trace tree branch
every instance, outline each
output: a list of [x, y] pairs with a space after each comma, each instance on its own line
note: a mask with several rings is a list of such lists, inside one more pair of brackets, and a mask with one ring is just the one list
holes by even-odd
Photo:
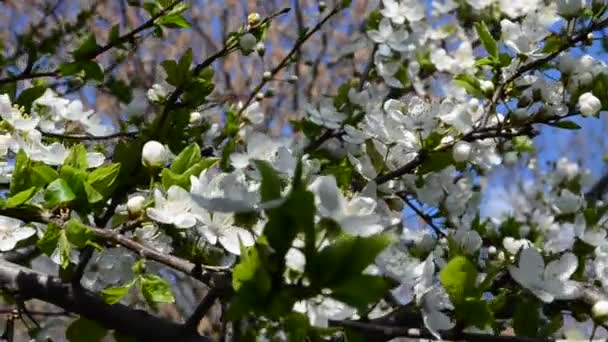
[[116, 330], [144, 341], [174, 340], [185, 341], [212, 341], [208, 338], [200, 336], [184, 329], [184, 326], [151, 315], [141, 310], [135, 310], [121, 304], [110, 305], [106, 303], [93, 293], [87, 290], [75, 288], [69, 284], [62, 283], [59, 279], [0, 259], [0, 285], [3, 289], [19, 293], [24, 298], [35, 298], [55, 305], [69, 311], [95, 321], [107, 328]]
[[210, 288], [205, 296], [188, 319], [184, 325], [185, 329], [193, 331], [197, 331], [199, 324], [201, 320], [207, 313], [211, 308], [217, 299], [222, 296], [222, 290], [215, 288]]

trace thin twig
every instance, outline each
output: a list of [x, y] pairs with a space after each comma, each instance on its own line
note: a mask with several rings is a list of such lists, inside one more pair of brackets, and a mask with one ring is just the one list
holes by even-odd
[[432, 218], [414, 205], [407, 197], [407, 195], [403, 194], [398, 194], [399, 197], [421, 218], [433, 229], [438, 236], [446, 237], [446, 234], [434, 223]]

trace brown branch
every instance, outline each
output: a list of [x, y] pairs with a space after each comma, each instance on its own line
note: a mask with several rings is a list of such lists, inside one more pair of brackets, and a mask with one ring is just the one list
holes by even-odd
[[217, 299], [222, 297], [222, 291], [217, 288], [210, 288], [206, 295], [196, 308], [194, 312], [189, 317], [184, 325], [185, 329], [188, 329], [192, 331], [197, 331], [199, 324], [201, 320], [207, 313], [211, 308]]
[[22, 80], [37, 78], [44, 77], [55, 77], [59, 76], [59, 72], [57, 71], [51, 71], [49, 72], [26, 72], [0, 79], [0, 84], [5, 84], [14, 82]]
[[171, 322], [151, 315], [141, 310], [136, 310], [121, 304], [109, 305], [95, 294], [87, 290], [75, 287], [69, 284], [63, 283], [59, 279], [0, 259], [0, 288], [17, 293], [23, 298], [35, 298], [55, 305], [65, 310], [95, 321], [107, 328], [115, 330], [144, 341], [172, 340], [187, 341], [211, 341], [206, 337], [202, 337], [190, 331], [185, 330], [183, 325]]
[[120, 132], [107, 135], [103, 136], [95, 136], [79, 134], [76, 135], [60, 134], [40, 131], [42, 135], [49, 138], [55, 138], [63, 140], [82, 141], [100, 141], [116, 139], [123, 138], [135, 138], [140, 132]]
[[[364, 322], [349, 320], [329, 320], [329, 326], [349, 328], [364, 334], [367, 337], [365, 341], [387, 341], [397, 337], [402, 337], [437, 340], [436, 337], [425, 329], [396, 327]], [[555, 341], [555, 339], [547, 338], [534, 338], [518, 336], [496, 335], [477, 333], [469, 333], [463, 332], [461, 333], [446, 333], [441, 335], [441, 340], [445, 340], [477, 342], [544, 342]]]
[[[98, 227], [87, 226], [91, 233], [97, 238], [117, 244], [130, 250], [145, 258], [155, 261], [191, 276], [208, 284], [213, 287], [225, 288], [230, 285], [227, 282], [226, 275], [229, 270], [227, 267], [202, 265], [169, 254], [165, 254], [157, 250], [130, 239], [114, 230], [97, 228]], [[37, 222], [46, 224], [53, 223], [63, 227], [64, 223], [55, 219], [51, 218], [50, 213], [35, 210], [19, 209], [0, 209], [0, 215], [6, 216], [19, 219], [25, 222]]]

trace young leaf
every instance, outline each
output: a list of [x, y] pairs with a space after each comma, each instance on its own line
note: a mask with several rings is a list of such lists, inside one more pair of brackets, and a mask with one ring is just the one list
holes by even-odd
[[68, 165], [80, 170], [86, 170], [88, 166], [87, 156], [87, 152], [85, 147], [81, 143], [73, 146], [70, 150], [68, 155], [64, 161], [63, 165]]
[[390, 289], [396, 285], [395, 282], [390, 279], [380, 276], [365, 274], [361, 274], [348, 278], [331, 288], [332, 293], [331, 296], [341, 301], [350, 305], [364, 310], [368, 304], [376, 302], [384, 297]]
[[7, 208], [14, 208], [28, 201], [36, 192], [37, 188], [36, 187], [32, 187], [28, 189], [20, 192], [8, 198], [6, 205]]
[[57, 247], [59, 250], [60, 265], [62, 269], [66, 269], [69, 265], [71, 260], [70, 255], [71, 257], [71, 245], [66, 235], [65, 231], [61, 231], [59, 236], [58, 243]]
[[28, 88], [22, 91], [15, 102], [19, 107], [23, 107], [25, 112], [29, 113], [31, 108], [32, 102], [40, 97], [45, 91], [48, 88], [44, 85], [34, 86], [35, 87]]
[[154, 303], [162, 302], [165, 303], [171, 303], [176, 302], [171, 292], [170, 287], [166, 280], [161, 277], [157, 275], [145, 274], [147, 275], [141, 275], [139, 279], [142, 293], [147, 302], [151, 305]]
[[276, 172], [268, 162], [260, 160], [255, 160], [254, 163], [256, 167], [260, 173], [262, 177], [261, 194], [262, 202], [265, 202], [277, 199], [281, 197], [281, 183], [279, 178]]
[[32, 185], [43, 187], [47, 185], [59, 177], [58, 172], [54, 169], [44, 164], [39, 164], [31, 168], [31, 176], [30, 174]]
[[46, 255], [51, 256], [53, 252], [57, 246], [58, 241], [62, 231], [58, 225], [52, 223], [48, 225], [44, 234], [36, 243], [37, 247]]
[[171, 171], [177, 174], [181, 174], [201, 159], [201, 152], [199, 147], [197, 143], [192, 143], [182, 150], [175, 159], [172, 164], [170, 168]]
[[513, 327], [517, 336], [537, 337], [540, 323], [540, 319], [538, 309], [538, 304], [536, 301], [529, 298], [520, 298], [516, 303], [513, 315]]
[[85, 59], [89, 59], [96, 50], [98, 46], [96, 42], [96, 38], [94, 33], [90, 33], [87, 37], [78, 48], [74, 51], [72, 53], [74, 60], [78, 60], [77, 61]]
[[69, 202], [75, 199], [76, 196], [70, 187], [64, 179], [59, 178], [49, 184], [44, 195], [45, 204], [50, 207]]
[[456, 305], [464, 302], [465, 298], [471, 296], [476, 296], [475, 281], [478, 273], [473, 263], [463, 256], [457, 256], [450, 261], [440, 273], [440, 280], [447, 292], [452, 302]]
[[489, 30], [486, 24], [483, 21], [475, 24], [475, 28], [480, 39], [485, 48], [489, 55], [495, 58], [498, 58], [498, 49], [496, 43]]
[[21, 148], [15, 158], [15, 165], [11, 179], [10, 185], [10, 189], [9, 194], [14, 195], [31, 187], [29, 173], [30, 175], [30, 165], [31, 163], [26, 153]]
[[329, 287], [342, 283], [345, 279], [349, 279], [360, 275], [362, 271], [374, 261], [377, 255], [389, 245], [393, 240], [392, 236], [385, 234], [379, 234], [366, 237], [360, 237], [344, 236], [335, 243], [326, 247], [312, 260], [306, 264], [306, 271], [310, 278], [312, 283], [322, 287]]
[[68, 241], [75, 245], [76, 247], [81, 248], [85, 247], [85, 246], [92, 236], [90, 230], [84, 225], [76, 219], [72, 218], [67, 223], [65, 226], [65, 233]]
[[87, 183], [91, 185], [95, 190], [105, 197], [107, 197], [112, 193], [115, 183], [115, 181], [120, 173], [121, 165], [120, 163], [113, 163], [104, 165], [94, 170], [88, 175], [87, 179]]
[[101, 291], [101, 296], [104, 301], [109, 304], [116, 304], [127, 294], [131, 287], [135, 284], [135, 280], [132, 281], [124, 285], [116, 287], [107, 288]]

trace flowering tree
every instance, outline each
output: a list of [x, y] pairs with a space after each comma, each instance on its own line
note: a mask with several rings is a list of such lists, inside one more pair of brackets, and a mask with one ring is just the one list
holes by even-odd
[[[153, 115], [132, 115], [117, 125], [78, 100], [61, 94], [47, 80], [110, 89], [118, 98], [130, 89], [114, 79], [101, 58], [110, 52], [133, 49], [150, 32], [159, 39], [172, 30], [190, 29], [189, 6], [183, 0], [129, 1], [148, 17], [142, 24], [126, 32], [115, 24], [103, 38], [90, 32], [54, 65], [32, 40], [24, 68], [6, 68], [0, 98], [2, 170], [6, 193], [0, 204], [0, 284], [7, 303], [14, 303], [16, 317], [8, 320], [4, 336], [12, 340], [14, 319], [33, 320], [30, 301], [37, 300], [59, 307], [64, 315], [75, 316], [64, 332], [69, 341], [97, 341], [110, 334], [117, 340], [346, 340], [388, 340], [398, 337], [462, 340], [542, 340], [563, 336], [565, 319], [589, 320], [593, 336], [608, 318], [608, 244], [606, 238], [607, 205], [601, 200], [608, 184], [606, 175], [595, 182], [575, 163], [561, 158], [544, 177], [520, 190], [520, 204], [504, 214], [488, 217], [480, 214], [487, 176], [498, 166], [535, 168], [533, 140], [547, 125], [567, 130], [580, 129], [577, 120], [597, 120], [608, 107], [608, 65], [581, 50], [603, 39], [608, 22], [608, 5], [603, 1], [451, 1], [385, 0], [368, 14], [363, 24], [366, 38], [357, 45], [369, 53], [369, 63], [338, 80], [335, 95], [323, 96], [293, 88], [307, 103], [290, 125], [294, 132], [280, 138], [269, 134], [264, 104], [274, 96], [273, 83], [299, 84], [300, 76], [289, 71], [313, 37], [351, 5], [350, 1], [319, 2], [313, 13], [296, 10], [315, 19], [310, 27], [301, 26], [295, 42], [275, 64], [256, 72], [259, 81], [240, 102], [212, 103], [218, 62], [235, 55], [264, 58], [266, 36], [290, 9], [280, 9], [262, 16], [256, 12], [220, 42], [217, 49], [200, 57], [190, 49], [160, 63], [165, 78], [146, 92]], [[156, 314], [163, 304], [177, 301], [176, 284], [193, 281], [206, 287], [195, 308], [176, 321]], [[404, 221], [403, 212], [413, 212], [426, 224], [417, 230]], [[216, 322], [212, 336], [203, 336], [198, 329], [204, 319]], [[35, 260], [51, 260], [53, 267], [47, 273], [36, 268]], [[43, 339], [45, 326], [38, 326], [29, 333]]]

